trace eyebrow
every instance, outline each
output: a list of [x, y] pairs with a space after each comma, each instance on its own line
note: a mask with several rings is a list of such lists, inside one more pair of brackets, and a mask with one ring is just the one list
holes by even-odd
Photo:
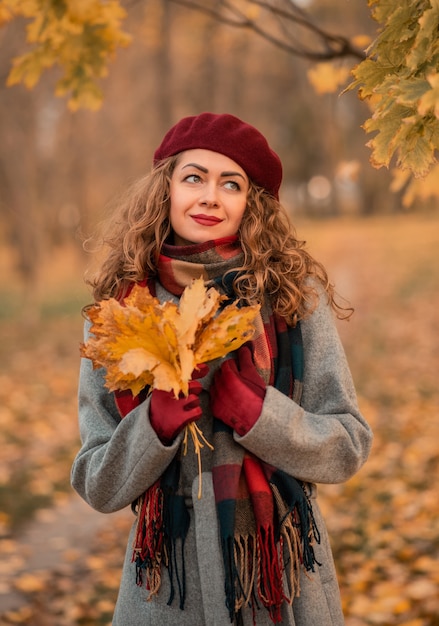
[[[208, 169], [196, 163], [188, 163], [181, 168], [184, 169], [188, 167], [193, 167], [207, 174], [208, 173]], [[221, 177], [238, 176], [245, 180], [245, 178], [240, 172], [232, 171], [225, 171], [221, 173]]]

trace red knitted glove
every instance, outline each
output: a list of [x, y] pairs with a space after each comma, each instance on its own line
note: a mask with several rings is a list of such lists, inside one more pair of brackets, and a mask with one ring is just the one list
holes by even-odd
[[[169, 445], [175, 438], [190, 422], [198, 420], [202, 414], [199, 397], [202, 390], [202, 385], [196, 380], [189, 381], [189, 395], [186, 397], [181, 393], [179, 397], [175, 398], [174, 393], [155, 389], [152, 392], [150, 406], [150, 421], [153, 428], [164, 445]], [[204, 377], [208, 370], [207, 366], [201, 365], [198, 369], [193, 372], [192, 379]]]
[[213, 382], [210, 388], [210, 400], [212, 411], [215, 417], [231, 427], [241, 436], [245, 435], [253, 426], [259, 417], [261, 412], [266, 390], [265, 382], [259, 374], [253, 362], [250, 346], [246, 344], [237, 351], [237, 361], [230, 359], [226, 360], [215, 375]]

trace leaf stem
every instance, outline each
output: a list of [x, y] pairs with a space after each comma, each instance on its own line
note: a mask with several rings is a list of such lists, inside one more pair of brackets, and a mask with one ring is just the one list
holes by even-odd
[[197, 455], [199, 479], [198, 499], [201, 499], [202, 495], [202, 476], [201, 453], [201, 448], [203, 448], [205, 443], [212, 451], [215, 448], [207, 440], [204, 436], [200, 428], [196, 424], [195, 422], [192, 422], [186, 426], [183, 441], [184, 455], [187, 455], [188, 437], [190, 433], [194, 446], [195, 454]]

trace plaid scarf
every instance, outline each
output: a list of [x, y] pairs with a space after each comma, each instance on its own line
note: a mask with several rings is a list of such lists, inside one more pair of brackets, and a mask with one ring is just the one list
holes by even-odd
[[[280, 622], [283, 601], [291, 604], [300, 593], [300, 567], [312, 572], [316, 563], [312, 543], [320, 540], [304, 484], [293, 477], [257, 458], [235, 442], [232, 430], [222, 422], [214, 418], [213, 435], [213, 482], [225, 571], [225, 600], [232, 623], [242, 624], [241, 609], [246, 606], [258, 607], [260, 603], [267, 609], [273, 622]], [[136, 563], [137, 584], [146, 584], [151, 597], [160, 589], [162, 566], [167, 568], [171, 583], [171, 593], [168, 604], [172, 603], [177, 587], [182, 610], [185, 597], [185, 573], [184, 542], [189, 526], [189, 516], [179, 484], [181, 457], [178, 453], [162, 476], [133, 506], [138, 518], [133, 557]], [[232, 282], [243, 260], [243, 254], [237, 237], [228, 237], [217, 241], [183, 247], [164, 244], [158, 263], [158, 280], [168, 291], [178, 296], [193, 279], [203, 276], [208, 287], [214, 285], [232, 300], [234, 296]], [[267, 302], [261, 310], [252, 342], [255, 365], [266, 383], [272, 385], [299, 403], [302, 389], [303, 358], [300, 325], [288, 327], [283, 319], [273, 314]], [[129, 392], [116, 392], [116, 402], [123, 417], [144, 399], [144, 393], [134, 399]], [[154, 285], [149, 280], [148, 287], [152, 290]], [[283, 582], [284, 575], [287, 580], [287, 590]]]

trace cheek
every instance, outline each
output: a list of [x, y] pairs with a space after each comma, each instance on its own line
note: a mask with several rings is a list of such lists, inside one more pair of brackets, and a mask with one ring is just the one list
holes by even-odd
[[169, 219], [172, 225], [173, 221], [177, 221], [181, 216], [182, 212], [180, 205], [180, 204], [175, 197], [171, 193], [170, 197], [169, 212]]
[[238, 226], [240, 226], [242, 222], [247, 209], [247, 207], [245, 204], [243, 208], [241, 207], [239, 211], [237, 211], [236, 216], [236, 220], [235, 220]]

